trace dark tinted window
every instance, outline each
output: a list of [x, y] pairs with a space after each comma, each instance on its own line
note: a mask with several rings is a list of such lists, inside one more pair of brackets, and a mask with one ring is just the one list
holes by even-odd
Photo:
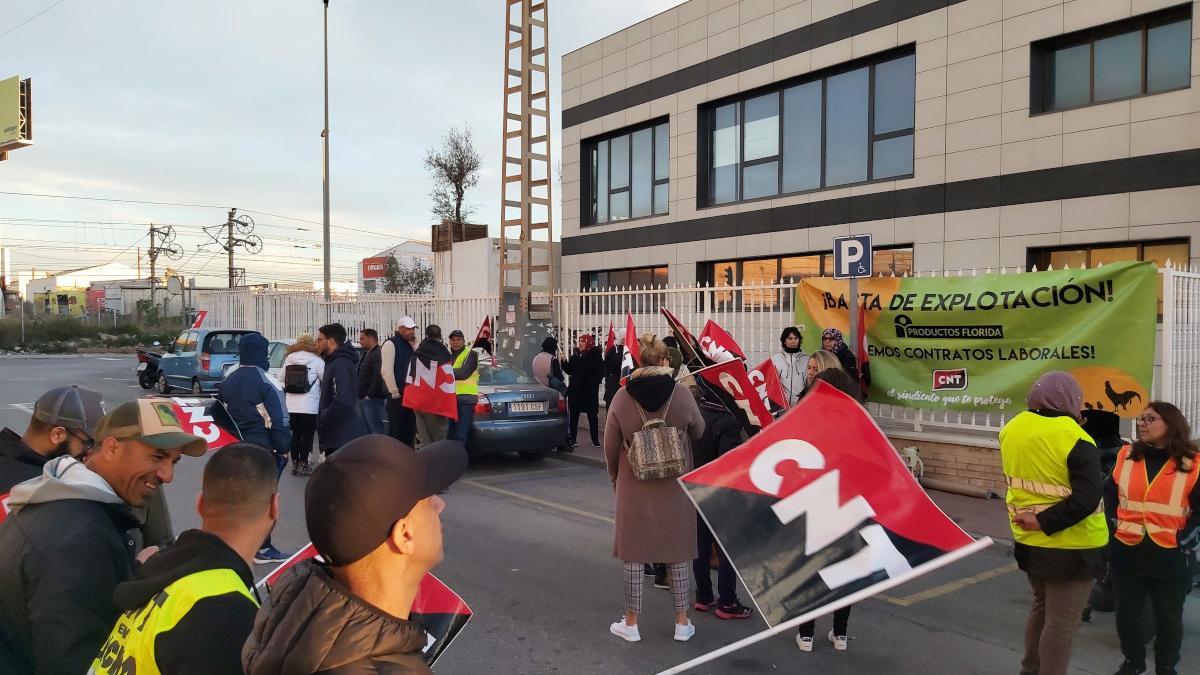
[[599, 224], [668, 213], [669, 155], [670, 142], [668, 123], [640, 126], [599, 140], [584, 142], [584, 148], [587, 194], [584, 212], [585, 224]]

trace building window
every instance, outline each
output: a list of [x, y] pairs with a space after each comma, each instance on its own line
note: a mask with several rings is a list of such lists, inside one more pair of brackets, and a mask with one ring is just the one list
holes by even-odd
[[376, 280], [364, 280], [363, 285], [363, 289], [365, 293], [376, 293]]
[[704, 162], [701, 204], [711, 206], [911, 175], [913, 170], [913, 133], [915, 110], [915, 55], [910, 49], [818, 74], [780, 84], [771, 88], [701, 109], [704, 137], [700, 154]]
[[669, 191], [669, 124], [660, 120], [584, 143], [583, 156], [587, 158], [584, 182], [587, 192], [583, 200], [584, 224], [602, 224], [668, 213]]
[[[1029, 266], [1041, 270], [1050, 268], [1061, 269], [1068, 266], [1076, 269], [1084, 267], [1090, 268], [1109, 263], [1127, 261], [1151, 261], [1161, 268], [1169, 262], [1188, 266], [1190, 258], [1190, 243], [1188, 239], [1173, 239], [1169, 240], [1121, 242], [1052, 248], [1029, 249], [1027, 256]], [[1162, 318], [1162, 279], [1161, 274], [1158, 281], [1158, 317]]]
[[1191, 79], [1191, 33], [1192, 5], [1181, 6], [1037, 42], [1032, 45], [1031, 111], [1037, 113], [1063, 110], [1170, 91], [1189, 87]]
[[[664, 266], [585, 272], [581, 273], [581, 291], [622, 291], [665, 288], [668, 283], [668, 268]], [[664, 304], [664, 296], [658, 293], [637, 293], [629, 294], [590, 296], [582, 296], [580, 311], [587, 313], [657, 312], [659, 307]]]
[[[833, 276], [833, 255], [831, 251], [814, 253], [697, 263], [697, 281], [701, 284], [717, 288], [718, 292], [714, 294], [714, 302], [722, 309], [791, 310], [790, 292], [773, 289], [745, 289], [738, 291], [722, 291], [718, 289], [730, 287], [797, 283], [804, 277]], [[912, 273], [913, 249], [906, 247], [876, 248], [873, 253], [873, 268], [876, 274], [894, 274], [900, 276]]]

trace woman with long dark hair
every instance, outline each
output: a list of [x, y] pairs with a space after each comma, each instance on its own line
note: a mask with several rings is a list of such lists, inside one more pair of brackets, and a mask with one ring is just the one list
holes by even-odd
[[1183, 634], [1182, 617], [1183, 603], [1192, 586], [1187, 563], [1200, 536], [1200, 490], [1196, 489], [1200, 470], [1197, 444], [1190, 439], [1191, 429], [1181, 410], [1168, 402], [1152, 401], [1137, 419], [1138, 442], [1123, 447], [1105, 487], [1105, 503], [1116, 522], [1110, 560], [1117, 590], [1117, 629], [1124, 661], [1116, 675], [1137, 675], [1146, 671], [1144, 604], [1148, 598], [1153, 610], [1155, 634], [1154, 649], [1155, 672], [1159, 675], [1176, 674]]

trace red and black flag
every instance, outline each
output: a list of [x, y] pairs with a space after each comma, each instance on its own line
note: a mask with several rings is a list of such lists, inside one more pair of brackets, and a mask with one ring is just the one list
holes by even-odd
[[745, 353], [730, 334], [712, 320], [707, 320], [699, 339], [699, 345], [705, 357], [714, 362], [722, 362], [735, 359], [746, 360]]
[[477, 349], [483, 349], [491, 358], [491, 365], [494, 367], [496, 363], [493, 339], [492, 319], [491, 316], [486, 316], [471, 347], [472, 350]]
[[[410, 620], [417, 622], [426, 630], [428, 641], [423, 651], [423, 659], [431, 666], [472, 617], [472, 611], [462, 598], [431, 573], [425, 573], [411, 609]], [[259, 582], [255, 587], [269, 591], [284, 572], [300, 562], [319, 557], [315, 548], [310, 542]]]
[[616, 346], [616, 335], [613, 323], [610, 319], [610, 325], [604, 349], [604, 354], [606, 355]]
[[640, 366], [640, 348], [632, 314], [627, 312], [625, 334], [625, 348], [623, 354], [620, 375], [620, 386], [625, 386], [631, 373]]
[[774, 421], [767, 405], [750, 379], [743, 362], [739, 360], [728, 360], [700, 370], [695, 373], [725, 395], [722, 402], [740, 421], [744, 420], [750, 424], [749, 434], [756, 433]]
[[868, 388], [871, 381], [869, 363], [869, 356], [866, 344], [867, 325], [866, 320], [866, 303], [860, 303], [857, 324], [856, 354], [859, 371], [859, 381], [864, 395], [868, 395]]
[[676, 316], [664, 307], [660, 307], [660, 312], [667, 322], [668, 326], [676, 340], [684, 360], [684, 365], [693, 370], [697, 370], [707, 365], [711, 365], [711, 361], [704, 358], [697, 340]]
[[762, 363], [748, 371], [750, 381], [756, 388], [765, 405], [773, 410], [783, 410], [787, 408], [787, 398], [781, 382], [777, 368], [770, 357]]
[[457, 402], [455, 380], [453, 366], [450, 360], [441, 361], [425, 357], [418, 350], [410, 360], [409, 373], [402, 400], [403, 406], [411, 409], [457, 420]]
[[854, 400], [826, 383], [821, 383], [782, 418], [734, 450], [678, 479], [707, 522], [771, 629], [664, 672], [685, 672], [701, 663], [903, 583], [991, 545], [990, 539], [974, 540], [950, 520], [925, 494], [867, 411]]

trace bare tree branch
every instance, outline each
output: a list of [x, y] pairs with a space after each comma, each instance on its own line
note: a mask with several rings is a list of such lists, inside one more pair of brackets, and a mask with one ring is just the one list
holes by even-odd
[[431, 191], [431, 213], [439, 220], [448, 222], [460, 228], [460, 237], [465, 232], [464, 223], [476, 210], [476, 206], [464, 204], [467, 190], [478, 186], [481, 158], [474, 146], [473, 136], [470, 127], [451, 127], [438, 146], [428, 149], [423, 162], [434, 183], [434, 187]]

